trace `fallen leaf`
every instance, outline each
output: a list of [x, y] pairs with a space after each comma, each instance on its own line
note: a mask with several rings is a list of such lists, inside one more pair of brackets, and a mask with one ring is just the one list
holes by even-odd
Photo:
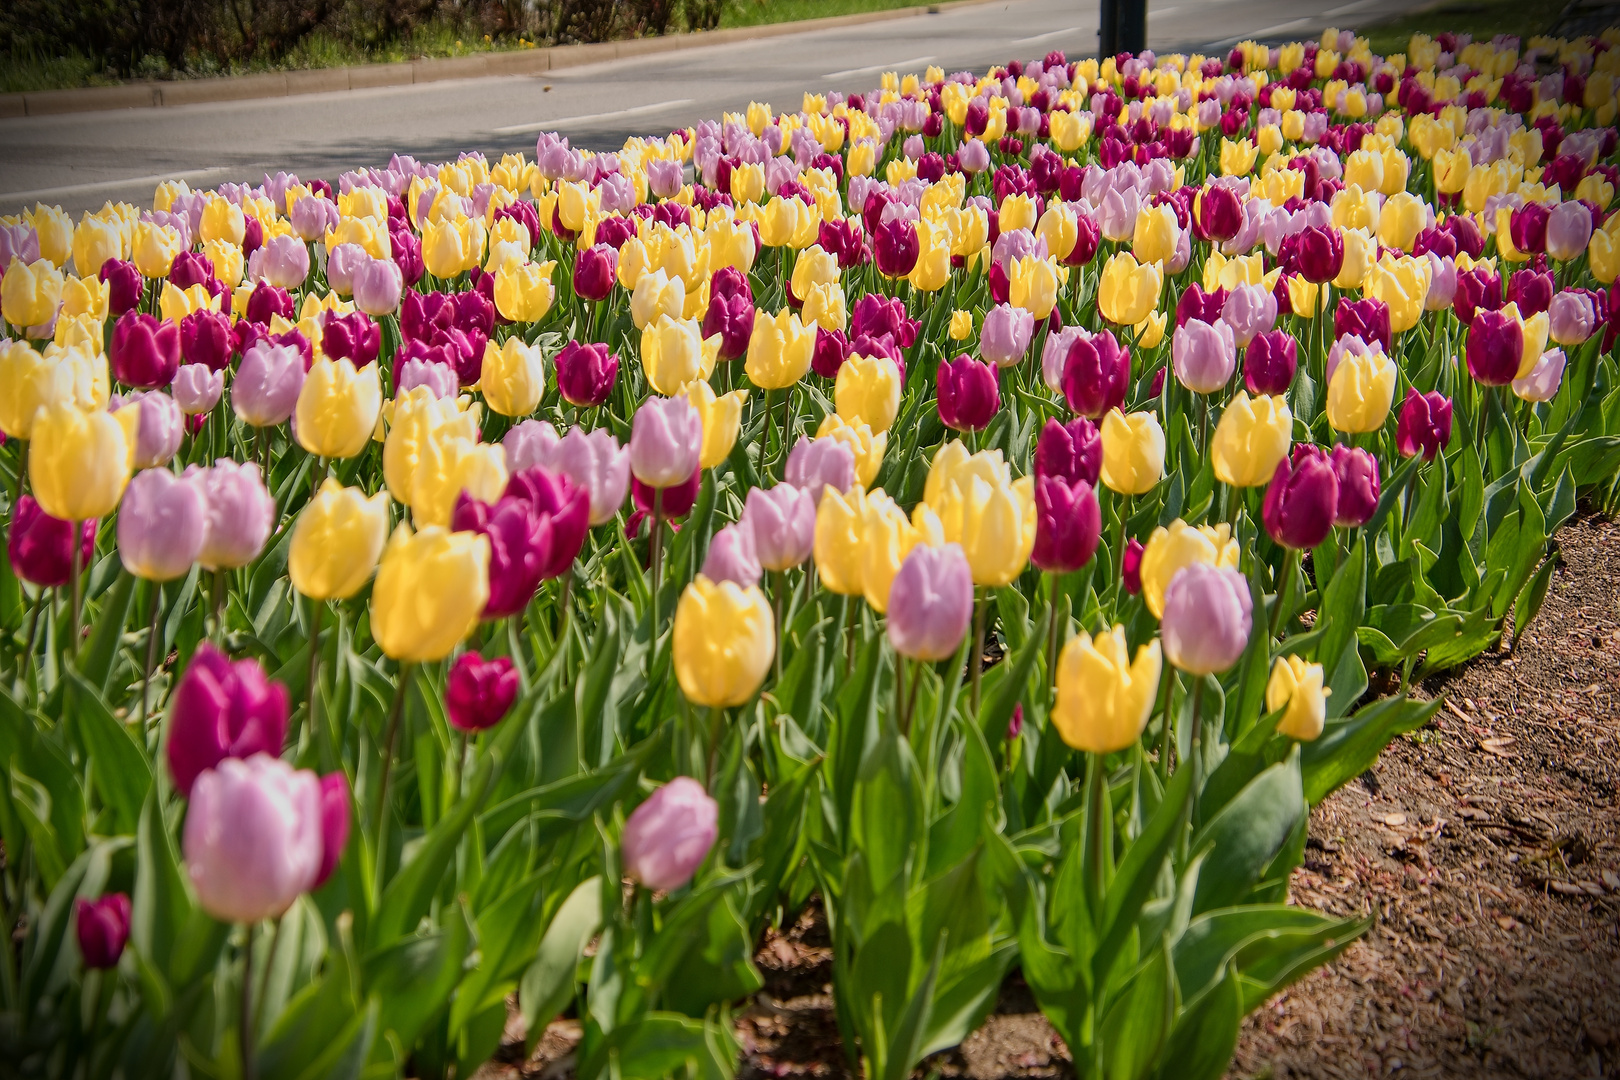
[[1586, 894], [1580, 885], [1561, 881], [1550, 882], [1550, 886], [1553, 891], [1563, 895], [1573, 895], [1577, 896]]
[[1607, 870], [1603, 870], [1602, 875], [1604, 882], [1609, 888], [1612, 891], [1620, 892], [1620, 875], [1613, 871]]
[[1516, 743], [1516, 738], [1512, 736], [1483, 739], [1480, 747], [1487, 752], [1500, 757], [1512, 757], [1513, 755], [1507, 748]]
[[1395, 812], [1383, 816], [1382, 820], [1387, 826], [1396, 827], [1405, 825], [1407, 821], [1405, 813]]

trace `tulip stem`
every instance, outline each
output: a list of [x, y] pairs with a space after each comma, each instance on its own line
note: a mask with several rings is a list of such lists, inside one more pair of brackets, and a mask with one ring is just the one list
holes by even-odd
[[156, 645], [158, 638], [158, 618], [161, 608], [162, 589], [160, 582], [152, 581], [150, 585], [152, 592], [147, 623], [148, 631], [148, 638], [144, 669], [140, 717], [143, 722], [147, 719], [151, 708], [149, 701], [150, 695], [150, 687], [155, 660]]
[[1172, 771], [1170, 765], [1174, 727], [1173, 723], [1172, 694], [1173, 667], [1165, 662], [1162, 667], [1162, 673], [1159, 699], [1163, 705], [1163, 715], [1158, 750], [1159, 757], [1158, 766], [1161, 784], [1168, 782]]
[[661, 556], [661, 529], [662, 487], [654, 488], [652, 515], [652, 532], [650, 540], [651, 612], [651, 641], [655, 646], [659, 633], [659, 610], [660, 606], [659, 587]]
[[782, 657], [784, 634], [783, 620], [784, 616], [784, 595], [787, 591], [786, 571], [780, 570], [775, 572], [774, 604], [775, 628], [777, 638], [774, 661], [774, 682], [779, 683], [782, 677]]
[[1186, 828], [1182, 830], [1177, 843], [1177, 863], [1184, 866], [1186, 859], [1191, 832], [1196, 826], [1195, 809], [1201, 794], [1201, 738], [1200, 711], [1204, 679], [1203, 675], [1194, 675], [1190, 692], [1190, 743], [1187, 763], [1193, 770], [1189, 799], [1186, 811]]
[[261, 1021], [271, 973], [277, 953], [282, 929], [283, 917], [277, 917], [273, 922], [265, 965], [259, 976], [257, 998], [253, 1003], [254, 1009], [253, 1016], [255, 1029]]
[[[314, 731], [321, 744], [324, 757], [329, 750], [325, 729], [318, 721], [316, 715], [320, 650], [320, 638], [322, 617], [324, 613], [324, 601], [311, 598], [310, 652], [307, 679], [307, 705], [306, 722]], [[333, 762], [324, 761], [323, 768], [332, 768]]]
[[1090, 885], [1088, 899], [1094, 910], [1100, 912], [1112, 866], [1112, 842], [1111, 804], [1103, 753], [1090, 753], [1090, 804], [1087, 819], [1088, 845], [1091, 856], [1089, 869]]
[[377, 799], [373, 813], [373, 833], [376, 837], [375, 873], [376, 891], [380, 897], [385, 857], [385, 829], [387, 821], [386, 804], [394, 747], [407, 689], [415, 668], [412, 663], [401, 663], [398, 675], [397, 686], [388, 717], [382, 757]]
[[1283, 579], [1278, 585], [1277, 598], [1277, 607], [1273, 615], [1271, 632], [1274, 637], [1280, 635], [1288, 617], [1287, 608], [1291, 604], [1294, 580], [1300, 560], [1300, 552], [1298, 548], [1287, 547], [1282, 571]]
[[29, 440], [19, 440], [20, 446], [18, 465], [18, 471], [14, 494], [11, 504], [11, 517], [14, 524], [16, 517], [16, 508], [25, 490], [29, 458]]
[[213, 601], [215, 628], [214, 637], [223, 650], [225, 635], [224, 621], [225, 601], [225, 570], [222, 566], [214, 570], [213, 581]]
[[855, 626], [857, 615], [855, 598], [851, 596], [844, 596], [844, 614], [846, 645], [845, 658], [846, 662], [845, 673], [846, 679], [852, 675], [855, 649]]
[[1062, 575], [1054, 572], [1050, 577], [1051, 590], [1047, 634], [1047, 673], [1048, 685], [1056, 686], [1056, 674], [1058, 659], [1058, 618], [1057, 614], [1059, 594], [1062, 588]]
[[780, 438], [780, 461], [785, 475], [786, 462], [790, 447], [790, 431], [792, 416], [792, 409], [793, 387], [789, 387], [783, 393], [783, 411]]
[[765, 475], [765, 463], [768, 459], [770, 451], [769, 445], [774, 428], [774, 415], [772, 411], [774, 390], [769, 388], [765, 390], [764, 413], [764, 430], [760, 448], [760, 473]]
[[68, 648], [71, 655], [76, 655], [79, 646], [82, 596], [82, 522], [73, 519], [70, 523], [70, 570], [72, 581], [71, 635]]
[[717, 705], [710, 708], [707, 765], [706, 776], [708, 789], [713, 793], [716, 777], [717, 757], [722, 726], [723, 709]]
[[20, 681], [26, 686], [32, 682], [35, 646], [37, 642], [37, 634], [42, 611], [49, 602], [50, 590], [41, 588], [34, 604], [30, 620], [26, 646], [19, 670]]
[[904, 672], [905, 658], [896, 652], [895, 658], [894, 679], [894, 704], [893, 709], [896, 726], [903, 736], [907, 733], [904, 717], [903, 707], [904, 701]]
[[252, 972], [255, 924], [249, 922], [244, 924], [245, 936], [243, 951], [243, 965], [240, 1001], [240, 1031], [241, 1075], [244, 1080], [254, 1080], [252, 1003]]
[[974, 639], [973, 654], [970, 658], [971, 684], [970, 695], [970, 704], [972, 712], [977, 714], [979, 707], [981, 682], [988, 610], [988, 600], [981, 596], [976, 606], [974, 621]]

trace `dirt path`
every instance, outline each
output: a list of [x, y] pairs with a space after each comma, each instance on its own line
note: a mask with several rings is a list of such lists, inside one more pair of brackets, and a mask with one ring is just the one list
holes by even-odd
[[[1447, 693], [1450, 702], [1431, 726], [1392, 745], [1371, 771], [1313, 811], [1306, 861], [1293, 880], [1292, 902], [1337, 914], [1377, 911], [1375, 928], [1336, 963], [1303, 981], [1248, 1019], [1230, 1077], [1520, 1077], [1532, 1080], [1620, 1076], [1620, 524], [1584, 517], [1559, 535], [1563, 558], [1541, 616], [1511, 652], [1493, 653], [1423, 687], [1424, 694]], [[770, 934], [756, 957], [768, 984], [739, 1017], [743, 1079], [849, 1077], [833, 1012], [830, 943], [818, 907], [812, 906], [784, 934]], [[1065, 1050], [1015, 973], [1004, 988], [996, 1013], [957, 1050], [934, 1057], [919, 1075], [989, 1078], [1071, 1076]], [[555, 1023], [524, 1076], [569, 1076], [577, 1023]], [[518, 1067], [486, 1066], [486, 1074], [513, 1076]]]

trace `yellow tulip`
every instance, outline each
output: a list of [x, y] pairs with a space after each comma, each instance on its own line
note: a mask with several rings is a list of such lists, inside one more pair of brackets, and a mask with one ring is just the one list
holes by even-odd
[[[347, 217], [340, 220], [335, 228], [327, 231], [324, 238], [328, 251], [344, 243], [351, 243], [361, 247], [371, 258], [390, 258], [392, 245], [385, 223], [371, 217]], [[454, 230], [454, 223], [446, 221], [433, 223], [440, 226], [449, 226]], [[458, 252], [458, 257], [464, 261], [465, 250]], [[424, 232], [424, 259], [426, 250], [426, 233]], [[452, 274], [460, 272], [459, 267]]]
[[936, 451], [925, 481], [923, 501], [937, 511], [943, 506], [945, 494], [950, 487], [965, 485], [976, 477], [991, 485], [1006, 485], [1012, 482], [1010, 469], [999, 449], [990, 449], [970, 454], [961, 439], [952, 439]]
[[1325, 697], [1331, 694], [1331, 690], [1324, 688], [1324, 665], [1304, 661], [1297, 655], [1290, 654], [1276, 659], [1266, 690], [1266, 707], [1268, 712], [1287, 707], [1277, 726], [1278, 733], [1299, 741], [1313, 741], [1321, 735], [1325, 722]]
[[[103, 323], [109, 315], [110, 285], [94, 276], [81, 277], [71, 276], [65, 280], [62, 296], [61, 317], [71, 318], [86, 316], [92, 319], [98, 324]], [[98, 340], [97, 347], [102, 346]]]
[[1091, 126], [1084, 116], [1061, 111], [1051, 112], [1050, 133], [1052, 141], [1062, 153], [1073, 153], [1087, 142], [1091, 134]]
[[164, 320], [178, 323], [192, 313], [202, 310], [218, 310], [221, 302], [210, 293], [206, 286], [199, 283], [182, 290], [170, 282], [165, 282], [159, 295], [159, 313]]
[[830, 485], [824, 488], [816, 516], [813, 553], [821, 584], [833, 593], [848, 596], [860, 595], [863, 591], [863, 549], [866, 497], [863, 487], [858, 483], [847, 492], [840, 493]]
[[25, 328], [48, 323], [56, 313], [64, 289], [64, 275], [55, 265], [43, 258], [29, 264], [14, 256], [0, 283], [0, 313], [9, 324]]
[[1041, 216], [1035, 231], [1038, 236], [1046, 241], [1049, 254], [1054, 259], [1062, 260], [1070, 255], [1078, 241], [1078, 219], [1073, 209], [1068, 204], [1055, 200]]
[[702, 438], [699, 457], [700, 467], [706, 469], [715, 467], [729, 457], [739, 434], [742, 408], [748, 396], [748, 390], [737, 390], [718, 396], [708, 382], [697, 379], [686, 386], [684, 392], [698, 412], [702, 428]]
[[173, 228], [148, 222], [140, 222], [134, 228], [132, 248], [133, 260], [138, 270], [144, 277], [152, 279], [167, 277], [173, 262], [183, 249], [180, 234]]
[[1244, 176], [1249, 174], [1253, 169], [1259, 150], [1252, 142], [1246, 139], [1235, 141], [1223, 137], [1219, 157], [1222, 174], [1230, 176]]
[[299, 392], [294, 417], [298, 441], [310, 454], [331, 458], [352, 458], [365, 449], [376, 427], [381, 407], [381, 388], [377, 363], [373, 362], [358, 370], [349, 358], [330, 359], [322, 357], [314, 362]]
[[1307, 281], [1301, 274], [1294, 274], [1287, 278], [1286, 282], [1291, 310], [1295, 313], [1304, 316], [1310, 315], [1314, 311], [1325, 312], [1328, 306], [1331, 290], [1325, 286], [1319, 286], [1315, 283]]
[[[1010, 268], [1008, 300], [1013, 306], [1029, 311], [1038, 319], [1048, 318], [1055, 304], [1058, 282], [1058, 272], [1055, 262], [1031, 255], [1014, 260]], [[1152, 299], [1157, 300], [1157, 289]]]
[[111, 259], [122, 259], [126, 251], [124, 231], [115, 224], [86, 214], [75, 229], [72, 244], [73, 261], [78, 274], [84, 277], [95, 277], [105, 262]]
[[1167, 204], [1155, 206], [1143, 206], [1138, 212], [1133, 233], [1132, 248], [1133, 257], [1141, 264], [1167, 264], [1174, 258], [1180, 231], [1174, 208]]
[[1432, 269], [1426, 258], [1409, 257], [1395, 257], [1387, 253], [1375, 264], [1363, 286], [1364, 295], [1383, 301], [1389, 309], [1392, 333], [1400, 333], [1415, 327], [1423, 312], [1432, 275]]
[[1270, 482], [1278, 464], [1287, 456], [1291, 442], [1293, 418], [1285, 397], [1260, 395], [1251, 398], [1246, 391], [1240, 390], [1231, 399], [1221, 417], [1211, 441], [1209, 450], [1217, 479], [1236, 488], [1262, 486]]
[[1370, 149], [1364, 148], [1352, 152], [1346, 158], [1344, 164], [1344, 181], [1347, 189], [1353, 184], [1361, 192], [1380, 191], [1384, 181], [1384, 155]]
[[1140, 565], [1141, 595], [1154, 618], [1162, 618], [1165, 591], [1178, 571], [1195, 562], [1219, 568], [1238, 569], [1240, 549], [1227, 524], [1195, 527], [1178, 518], [1168, 526], [1155, 529], [1144, 548]]
[[1140, 349], [1152, 349], [1161, 344], [1166, 334], [1168, 319], [1167, 313], [1155, 311], [1149, 313], [1145, 319], [1134, 327], [1135, 343]]
[[551, 278], [556, 263], [549, 260], [540, 264], [507, 260], [495, 274], [494, 297], [496, 308], [503, 317], [513, 322], [534, 322], [543, 318], [550, 310], [555, 300], [555, 287]]
[[1426, 226], [1426, 204], [1415, 195], [1402, 191], [1386, 201], [1380, 213], [1377, 236], [1383, 246], [1410, 252], [1417, 234]]
[[385, 410], [387, 425], [383, 451], [383, 468], [386, 485], [395, 500], [409, 505], [416, 475], [429, 442], [440, 439], [475, 441], [478, 437], [478, 410], [467, 408], [467, 399], [439, 398], [428, 388], [419, 386], [397, 397]]
[[887, 442], [887, 432], [873, 433], [865, 423], [849, 424], [834, 412], [824, 417], [816, 432], [816, 438], [833, 438], [849, 446], [854, 456], [856, 483], [864, 487], [872, 485], [882, 464]]
[[509, 480], [503, 447], [499, 444], [487, 444], [459, 438], [438, 438], [427, 441], [413, 478], [410, 505], [413, 517], [419, 525], [449, 526], [457, 499], [463, 492], [483, 502], [497, 502]]
[[1405, 154], [1393, 146], [1388, 146], [1382, 152], [1382, 181], [1377, 189], [1379, 193], [1389, 197], [1405, 191], [1410, 169], [1410, 161]]
[[1392, 404], [1396, 381], [1396, 370], [1393, 362], [1379, 347], [1359, 354], [1346, 351], [1329, 382], [1326, 409], [1330, 424], [1337, 431], [1353, 434], [1377, 431], [1382, 427]]
[[1370, 230], [1378, 224], [1379, 212], [1377, 204], [1359, 184], [1349, 184], [1334, 195], [1330, 205], [1333, 225], [1341, 229], [1359, 229]]
[[661, 318], [679, 319], [683, 317], [686, 299], [684, 283], [678, 277], [671, 279], [661, 268], [642, 275], [635, 285], [631, 297], [630, 309], [633, 322], [639, 330], [646, 330], [648, 326]]
[[1472, 160], [1467, 149], [1443, 149], [1435, 151], [1432, 162], [1434, 181], [1439, 194], [1454, 195], [1463, 191], [1469, 179], [1472, 167]]
[[[941, 543], [939, 535], [926, 536], [887, 493], [878, 488], [865, 496], [863, 522], [861, 528], [861, 574], [862, 588], [868, 604], [879, 613], [886, 612], [890, 589], [904, 559], [919, 542]], [[925, 504], [919, 504], [922, 518], [937, 530], [938, 520]]]
[[733, 167], [730, 177], [730, 195], [739, 203], [757, 203], [765, 193], [765, 179], [763, 165], [756, 163], [745, 163]]
[[1103, 453], [1101, 480], [1110, 490], [1127, 495], [1142, 494], [1150, 490], [1163, 478], [1166, 446], [1164, 431], [1152, 412], [1124, 413], [1115, 408], [1104, 419], [1101, 430]]
[[474, 532], [453, 532], [432, 525], [413, 533], [408, 524], [401, 523], [391, 536], [382, 555], [372, 596], [370, 625], [373, 637], [385, 654], [402, 663], [433, 662], [444, 658], [477, 626], [489, 596], [489, 538]]
[[428, 272], [439, 278], [449, 278], [457, 276], [467, 264], [469, 256], [466, 233], [452, 220], [429, 222], [422, 232], [421, 245], [423, 262]]
[[[1523, 335], [1523, 349], [1519, 368], [1515, 378], [1524, 379], [1540, 359], [1546, 348], [1550, 332], [1549, 318], [1547, 312], [1540, 312], [1528, 319], [1519, 318]], [[1504, 310], [1510, 310], [1517, 315], [1517, 304], [1508, 304]]]
[[717, 270], [724, 266], [730, 266], [745, 274], [749, 273], [757, 254], [757, 247], [752, 229], [744, 222], [738, 222], [727, 216], [721, 215], [710, 219], [705, 232], [710, 258], [711, 269]]
[[131, 475], [139, 416], [139, 405], [128, 406], [115, 413], [82, 410], [73, 404], [60, 402], [45, 405], [33, 418], [29, 459], [30, 490], [47, 515], [71, 522], [103, 517], [115, 510]]
[[771, 665], [776, 646], [774, 619], [769, 604], [757, 586], [742, 588], [730, 580], [716, 584], [700, 573], [684, 590], [678, 604], [672, 630], [672, 655], [676, 676], [684, 695], [694, 705], [723, 708], [745, 705], [759, 689]]
[[1612, 284], [1620, 274], [1620, 238], [1602, 229], [1594, 231], [1588, 246], [1589, 264], [1595, 278], [1601, 283], [1607, 285]]
[[1591, 202], [1605, 211], [1614, 198], [1615, 187], [1602, 173], [1592, 172], [1579, 181], [1573, 194], [1574, 198]]
[[954, 310], [952, 314], [949, 331], [950, 339], [957, 341], [963, 341], [972, 337], [974, 332], [973, 315], [971, 311], [961, 310]]
[[974, 582], [978, 586], [998, 587], [1010, 584], [1027, 564], [1035, 539], [1036, 518], [1032, 477], [1025, 477], [1011, 483], [990, 484], [976, 476], [964, 482], [950, 483], [943, 492], [937, 510], [945, 542], [960, 543], [967, 558]]
[[204, 244], [204, 252], [212, 261], [216, 278], [228, 288], [234, 289], [242, 282], [245, 271], [245, 258], [240, 247], [224, 241], [210, 241]]
[[[939, 222], [924, 219], [917, 223], [919, 250], [918, 260], [906, 278], [915, 289], [924, 292], [937, 292], [951, 280], [951, 253], [952, 239], [946, 227]], [[1041, 303], [1046, 279], [1039, 271], [1030, 271], [1034, 276], [1026, 276], [1022, 286], [1013, 286], [1011, 291], [1023, 298], [1022, 304]]]
[[823, 250], [819, 245], [812, 245], [797, 254], [791, 277], [792, 292], [802, 302], [808, 297], [813, 286], [838, 284], [842, 279], [836, 256]]
[[576, 233], [583, 229], [588, 218], [598, 216], [600, 212], [600, 193], [586, 184], [570, 181], [561, 181], [557, 187], [556, 215], [563, 227]]
[[765, 389], [782, 389], [796, 384], [809, 369], [815, 348], [816, 331], [802, 323], [797, 315], [787, 309], [773, 316], [762, 313], [756, 314], [747, 350], [745, 373], [755, 385]]
[[526, 344], [521, 337], [513, 336], [498, 347], [493, 340], [486, 343], [479, 388], [486, 403], [493, 412], [510, 417], [526, 416], [534, 412], [545, 390], [545, 365], [540, 347]]
[[835, 382], [835, 402], [837, 415], [850, 424], [865, 424], [874, 432], [887, 432], [896, 418], [901, 394], [899, 370], [892, 360], [885, 356], [868, 356], [853, 354], [841, 365]]
[[327, 478], [297, 517], [290, 540], [287, 570], [290, 582], [299, 593], [316, 600], [343, 599], [353, 596], [372, 577], [388, 535], [389, 498], [385, 490], [368, 497], [360, 487], [343, 487], [335, 478]]
[[73, 397], [73, 371], [70, 365], [47, 358], [24, 342], [0, 342], [0, 429], [10, 438], [31, 439], [36, 414], [41, 408], [57, 404], [71, 404]]
[[1331, 283], [1339, 290], [1359, 289], [1373, 268], [1376, 254], [1376, 245], [1367, 230], [1359, 228], [1343, 228], [1341, 232], [1344, 250], [1344, 258], [1340, 271]]
[[104, 320], [90, 314], [71, 315], [60, 314], [56, 322], [52, 344], [62, 349], [75, 349], [85, 353], [98, 355], [102, 353], [105, 341], [104, 332]]
[[226, 240], [233, 244], [241, 245], [245, 237], [245, 216], [241, 207], [219, 196], [214, 196], [205, 203], [198, 229], [199, 236], [203, 241], [216, 240]]
[[838, 283], [813, 285], [803, 300], [800, 314], [801, 320], [807, 327], [812, 325], [822, 329], [844, 331], [848, 324], [847, 300], [842, 286]]
[[1157, 264], [1141, 265], [1128, 251], [1113, 255], [1104, 267], [1098, 287], [1098, 307], [1103, 317], [1116, 325], [1134, 325], [1141, 322], [1157, 306], [1163, 283], [1163, 268]]
[[59, 268], [63, 268], [71, 255], [74, 231], [71, 219], [60, 207], [49, 207], [36, 203], [34, 211], [22, 214], [23, 221], [33, 225], [38, 239], [41, 257]]
[[[695, 380], [706, 380], [713, 370], [717, 357], [717, 340], [713, 345], [703, 340], [697, 320], [671, 318], [668, 314], [660, 316], [643, 329], [641, 354], [644, 373], [653, 389], [660, 394], [670, 396], [680, 392], [685, 385]], [[755, 329], [757, 334], [760, 319], [756, 318]]]
[[1010, 194], [1002, 201], [998, 214], [998, 221], [1001, 231], [1008, 232], [1024, 229], [1033, 230], [1037, 221], [1035, 200], [1029, 196], [1022, 194]]
[[1083, 631], [1067, 642], [1061, 653], [1056, 670], [1056, 693], [1051, 718], [1065, 744], [1076, 749], [1104, 755], [1135, 745], [1153, 711], [1162, 665], [1161, 645], [1157, 639], [1138, 648], [1134, 662], [1130, 661], [1124, 626], [1118, 625], [1093, 637]]

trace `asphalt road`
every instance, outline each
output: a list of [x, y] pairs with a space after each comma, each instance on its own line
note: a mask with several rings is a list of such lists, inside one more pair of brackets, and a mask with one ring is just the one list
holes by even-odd
[[[435, 162], [475, 148], [489, 154], [532, 149], [539, 130], [559, 130], [579, 146], [608, 151], [633, 134], [669, 131], [759, 100], [794, 109], [805, 90], [861, 92], [873, 88], [884, 70], [921, 71], [932, 63], [953, 71], [1043, 55], [1058, 47], [1077, 57], [1096, 49], [1097, 9], [1094, 0], [1001, 0], [923, 15], [566, 69], [539, 76], [502, 77], [251, 101], [0, 120], [0, 213], [12, 213], [39, 200], [77, 212], [114, 199], [149, 204], [156, 182], [174, 176], [205, 188], [229, 181], [256, 181], [279, 169], [329, 178], [355, 166], [384, 164], [396, 150]], [[1367, 25], [1412, 8], [1409, 0], [1165, 0], [1149, 4], [1149, 44], [1158, 51], [1224, 50], [1244, 38], [1278, 41], [1318, 36], [1324, 27]]]

